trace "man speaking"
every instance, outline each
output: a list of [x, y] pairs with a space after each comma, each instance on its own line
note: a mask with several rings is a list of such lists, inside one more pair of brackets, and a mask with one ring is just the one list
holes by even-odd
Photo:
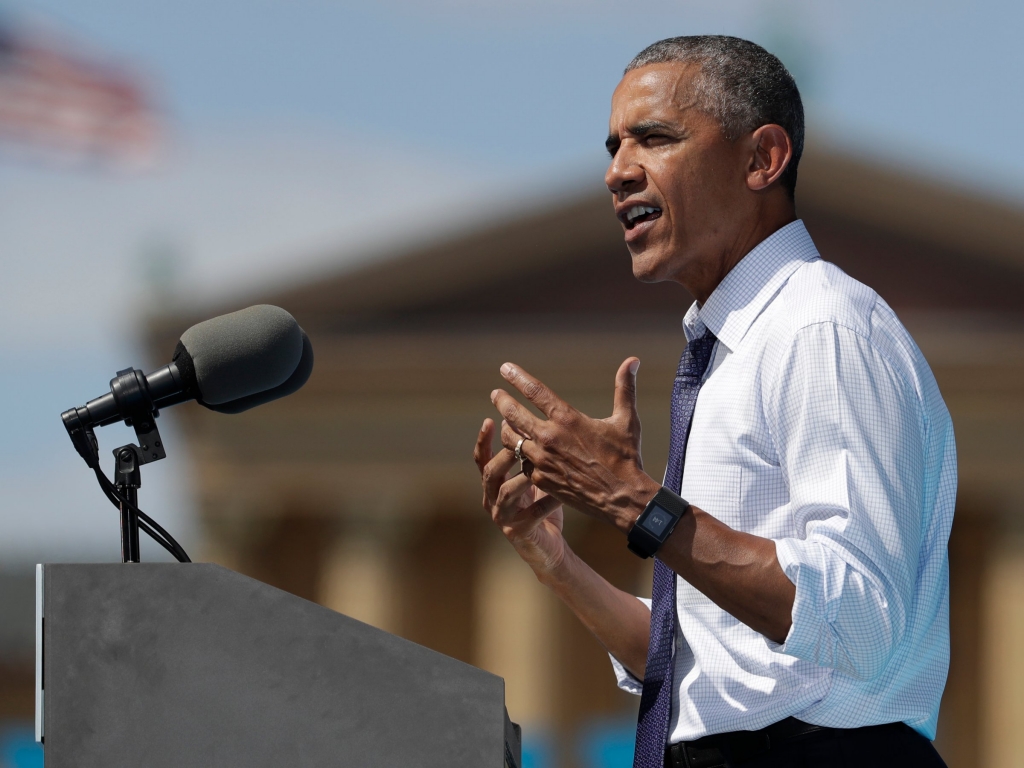
[[[647, 48], [630, 63], [612, 98], [606, 180], [638, 280], [677, 282], [696, 299], [682, 320], [686, 339], [670, 403], [671, 444], [663, 486], [643, 471], [635, 396], [637, 358], [624, 360], [615, 377], [613, 415], [599, 420], [578, 412], [514, 362], [502, 365], [503, 378], [546, 416], [539, 419], [503, 389], [490, 396], [502, 418], [500, 453], [492, 456], [493, 421], [484, 421], [474, 455], [483, 477], [484, 507], [537, 577], [568, 605], [609, 651], [620, 687], [641, 694], [634, 766], [942, 766], [932, 744], [949, 658], [947, 542], [955, 503], [956, 469], [952, 424], [929, 367], [906, 330], [880, 296], [822, 259], [794, 209], [794, 196], [804, 135], [802, 103], [795, 83], [778, 59], [753, 43], [728, 36], [668, 38]], [[562, 535], [562, 503], [603, 520], [623, 533], [624, 556], [657, 557], [650, 605], [612, 586], [571, 552]]]

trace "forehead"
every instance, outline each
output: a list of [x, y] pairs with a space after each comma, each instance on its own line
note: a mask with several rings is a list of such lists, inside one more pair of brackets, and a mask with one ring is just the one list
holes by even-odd
[[622, 123], [632, 123], [642, 119], [657, 119], [664, 120], [680, 117], [696, 105], [694, 82], [700, 70], [699, 64], [672, 62], [645, 66], [626, 73], [612, 95], [611, 126], [614, 131]]

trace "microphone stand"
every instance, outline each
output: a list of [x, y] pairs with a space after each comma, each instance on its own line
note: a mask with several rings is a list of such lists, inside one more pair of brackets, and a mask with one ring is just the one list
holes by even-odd
[[119, 496], [126, 500], [131, 506], [119, 503], [122, 563], [136, 563], [141, 562], [138, 515], [130, 506], [138, 507], [138, 489], [141, 484], [140, 464], [134, 445], [126, 445], [114, 450], [115, 464], [114, 484]]
[[120, 395], [130, 416], [124, 423], [134, 428], [139, 444], [127, 444], [113, 450], [115, 464], [114, 483], [119, 495], [130, 504], [119, 504], [120, 515], [122, 563], [137, 563], [141, 561], [139, 537], [139, 517], [134, 508], [138, 508], [138, 489], [141, 485], [141, 465], [165, 458], [166, 454], [156, 423], [159, 412], [154, 406], [145, 389], [138, 382], [140, 371], [129, 369], [119, 372], [111, 387]]

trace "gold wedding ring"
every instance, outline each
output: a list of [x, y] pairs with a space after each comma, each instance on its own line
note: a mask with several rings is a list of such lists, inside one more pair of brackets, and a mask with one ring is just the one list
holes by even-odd
[[514, 453], [515, 457], [518, 461], [522, 463], [525, 459], [522, 453], [522, 447], [525, 441], [530, 438], [522, 437], [518, 442], [515, 448]]

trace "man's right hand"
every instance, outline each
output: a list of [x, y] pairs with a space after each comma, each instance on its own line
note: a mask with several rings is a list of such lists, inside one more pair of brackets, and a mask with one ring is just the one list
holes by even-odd
[[494, 455], [492, 449], [495, 427], [494, 422], [488, 418], [483, 422], [474, 450], [474, 459], [481, 473], [483, 492], [483, 507], [523, 559], [542, 581], [562, 565], [568, 548], [563, 536], [563, 510], [560, 502], [536, 488], [525, 474], [520, 473], [510, 478], [508, 474], [517, 462], [513, 451], [504, 448]]

